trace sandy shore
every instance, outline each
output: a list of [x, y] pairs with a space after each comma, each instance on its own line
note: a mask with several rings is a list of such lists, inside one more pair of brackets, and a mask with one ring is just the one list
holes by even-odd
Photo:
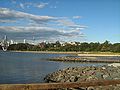
[[120, 56], [119, 54], [78, 54], [78, 56], [94, 56], [92, 57], [97, 56], [112, 56], [110, 57], [115, 56]]

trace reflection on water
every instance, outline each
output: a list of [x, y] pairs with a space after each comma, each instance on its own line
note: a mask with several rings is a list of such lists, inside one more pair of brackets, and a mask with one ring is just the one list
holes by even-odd
[[48, 61], [47, 58], [63, 56], [68, 56], [68, 54], [47, 54], [39, 53], [41, 54], [37, 53], [24, 53], [20, 52], [22, 53], [12, 52], [6, 52], [0, 51], [0, 83], [4, 83], [8, 84], [9, 83], [37, 83], [44, 82], [43, 78], [49, 73], [51, 73], [60, 69], [66, 68], [69, 67], [86, 66], [95, 65], [103, 65], [104, 63], [83, 63], [75, 62], [77, 63], [71, 62], [62, 62]]

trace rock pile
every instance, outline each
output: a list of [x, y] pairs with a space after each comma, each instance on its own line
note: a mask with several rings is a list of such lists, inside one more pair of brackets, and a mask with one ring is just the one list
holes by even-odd
[[[76, 57], [69, 56], [65, 56], [67, 57], [61, 57], [51, 58], [48, 60], [53, 61], [67, 61], [71, 62], [69, 61], [74, 62], [90, 62], [103, 63], [120, 63], [120, 59], [116, 58], [117, 59], [113, 59], [109, 57], [97, 57], [93, 56], [95, 57], [89, 56], [90, 57], [86, 56]], [[114, 56], [114, 58], [115, 58], [115, 57]]]
[[[116, 67], [115, 67], [111, 65], [104, 65], [106, 66], [97, 67], [93, 66], [81, 67], [72, 67], [57, 71], [58, 72], [53, 72], [53, 73], [48, 75], [45, 77], [45, 81], [50, 83], [53, 82], [76, 82], [87, 81], [96, 80], [100, 80], [104, 79], [107, 80], [120, 79], [120, 66]], [[82, 90], [105, 90], [105, 87], [108, 89], [106, 90], [120, 90], [120, 85], [116, 85], [118, 86], [107, 86], [94, 87], [94, 89], [92, 86], [92, 89], [88, 89], [90, 88], [89, 86], [87, 89], [83, 88]], [[81, 88], [77, 89], [74, 90], [81, 90]], [[69, 90], [73, 90], [71, 89], [66, 89]]]

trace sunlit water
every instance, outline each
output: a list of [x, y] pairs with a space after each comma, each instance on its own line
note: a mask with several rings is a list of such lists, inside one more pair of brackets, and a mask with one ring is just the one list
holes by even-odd
[[103, 65], [106, 63], [85, 63], [75, 62], [77, 63], [73, 62], [61, 62], [49, 61], [47, 60], [48, 58], [64, 56], [70, 56], [67, 54], [54, 54], [32, 53], [15, 52], [11, 52], [7, 51], [7, 52], [0, 51], [0, 83], [4, 83], [8, 84], [13, 83], [39, 83], [44, 82], [44, 78], [47, 74], [57, 71], [57, 70], [69, 67], [87, 66], [95, 65], [96, 66]]

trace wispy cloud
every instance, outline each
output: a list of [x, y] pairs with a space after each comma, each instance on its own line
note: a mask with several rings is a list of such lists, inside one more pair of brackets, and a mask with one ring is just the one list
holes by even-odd
[[[31, 14], [23, 12], [12, 10], [11, 10], [7, 8], [0, 8], [0, 23], [7, 23], [9, 24], [11, 22], [15, 23], [20, 20], [22, 19], [22, 21], [20, 21], [21, 25], [20, 26], [16, 26], [16, 23], [15, 26], [0, 26], [0, 36], [4, 35], [2, 34], [7, 34], [10, 38], [15, 39], [22, 39], [24, 38], [31, 39], [31, 38], [33, 35], [34, 32], [34, 37], [38, 39], [38, 40], [41, 39], [46, 40], [50, 39], [48, 40], [53, 40], [54, 37], [55, 39], [64, 38], [62, 39], [69, 37], [68, 39], [70, 39], [72, 37], [82, 37], [85, 35], [81, 34], [81, 31], [79, 30], [86, 28], [86, 26], [81, 25], [77, 24], [71, 20], [66, 17], [59, 17], [47, 16], [43, 16]], [[27, 23], [23, 24], [22, 23], [26, 22], [24, 21], [27, 20]], [[66, 28], [63, 28], [64, 27]]]
[[20, 6], [23, 10], [24, 8], [24, 4], [22, 3], [20, 3]]
[[16, 0], [12, 0], [10, 1], [14, 4], [16, 4]]
[[50, 6], [50, 8], [56, 9], [58, 7], [56, 6]]
[[43, 2], [37, 2], [39, 3], [32, 2], [28, 2], [26, 1], [22, 3], [21, 1], [21, 3], [17, 3], [17, 1], [15, 0], [11, 0], [11, 3], [15, 5], [17, 6], [15, 7], [18, 7], [22, 9], [27, 9], [31, 7], [35, 7], [41, 9], [46, 7], [49, 3], [45, 2], [47, 3]]
[[41, 8], [39, 9], [43, 8], [49, 4], [47, 3], [39, 3], [41, 4], [37, 4], [36, 7]]
[[16, 11], [5, 8], [0, 8], [0, 19], [23, 19], [24, 18], [32, 20], [38, 23], [38, 22], [41, 23], [51, 20], [57, 19], [55, 17], [49, 16], [43, 16], [35, 15], [27, 13]]
[[84, 25], [77, 24], [70, 20], [66, 19], [61, 19], [56, 21], [60, 23], [58, 24], [61, 25], [73, 28], [80, 28], [78, 29], [82, 28], [83, 29], [87, 27], [88, 26], [82, 26]]
[[10, 22], [8, 23], [15, 22], [17, 21], [13, 20], [0, 20], [0, 23], [7, 23]]
[[77, 19], [82, 18], [82, 16], [73, 16], [73, 19]]
[[38, 39], [43, 38], [41, 39], [45, 40], [49, 38], [50, 41], [53, 37], [54, 38], [58, 39], [60, 37], [72, 37], [80, 35], [79, 34], [79, 33], [74, 31], [70, 32], [64, 32], [59, 30], [53, 29], [55, 28], [43, 27], [22, 27], [14, 26], [16, 27], [10, 26], [6, 27], [2, 26], [0, 26], [0, 34], [7, 33], [9, 33], [9, 37], [12, 39], [16, 38], [17, 39], [23, 39], [24, 38], [31, 39], [31, 36], [32, 38], [34, 34], [34, 37]]

